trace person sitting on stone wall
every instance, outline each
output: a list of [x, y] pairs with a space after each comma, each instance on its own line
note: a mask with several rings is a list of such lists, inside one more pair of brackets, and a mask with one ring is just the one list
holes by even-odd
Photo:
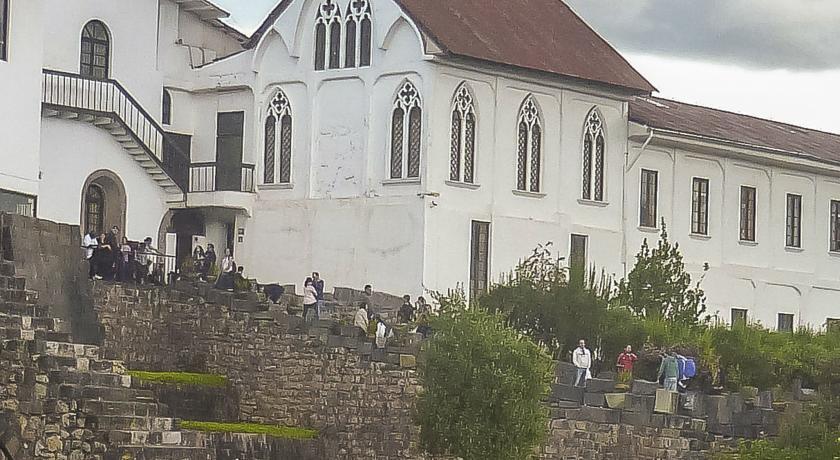
[[134, 267], [132, 253], [132, 248], [127, 237], [123, 237], [120, 247], [119, 258], [119, 274], [118, 279], [122, 282], [128, 282], [134, 278], [133, 273]]
[[415, 317], [415, 311], [414, 307], [411, 302], [409, 295], [404, 295], [403, 298], [404, 301], [398, 312], [398, 320], [400, 324], [406, 324], [414, 321]]
[[112, 250], [110, 246], [106, 244], [106, 236], [103, 232], [97, 239], [97, 244], [93, 256], [95, 260], [96, 269], [95, 278], [98, 279], [108, 279], [112, 276], [113, 262]]
[[236, 264], [232, 255], [230, 248], [225, 248], [225, 256], [222, 260], [221, 265], [221, 271], [215, 285], [216, 289], [231, 291], [234, 291], [234, 274], [236, 271]]
[[244, 266], [239, 266], [236, 273], [234, 275], [234, 289], [238, 292], [248, 292], [252, 290], [252, 286], [250, 281], [244, 276]]
[[376, 330], [376, 347], [380, 349], [384, 349], [386, 345], [387, 339], [394, 336], [392, 329], [386, 325], [381, 316], [377, 315], [375, 319], [377, 323]]
[[367, 302], [361, 302], [357, 311], [355, 315], [354, 321], [354, 325], [360, 329], [360, 337], [366, 337], [368, 333], [369, 325], [369, 319], [367, 307]]

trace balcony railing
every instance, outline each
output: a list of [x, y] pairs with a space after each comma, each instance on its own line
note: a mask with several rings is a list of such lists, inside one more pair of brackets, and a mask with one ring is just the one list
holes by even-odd
[[42, 92], [42, 101], [45, 105], [60, 108], [69, 108], [94, 115], [100, 115], [115, 118], [147, 153], [172, 179], [183, 191], [187, 185], [187, 168], [189, 164], [189, 157], [180, 150], [177, 145], [170, 141], [162, 128], [146, 110], [128, 92], [118, 81], [109, 79], [99, 80], [75, 74], [44, 69], [43, 73]]
[[220, 168], [217, 163], [193, 163], [190, 168], [189, 183], [189, 192], [204, 192], [227, 191], [246, 192], [250, 193], [255, 191], [254, 184], [254, 165], [242, 165], [241, 169], [233, 168]]

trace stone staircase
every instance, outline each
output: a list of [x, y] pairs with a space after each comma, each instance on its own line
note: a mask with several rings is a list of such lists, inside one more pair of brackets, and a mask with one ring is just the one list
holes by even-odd
[[72, 343], [68, 323], [48, 316], [46, 308], [36, 304], [37, 295], [25, 289], [25, 279], [15, 276], [13, 264], [7, 262], [0, 262], [0, 305], [0, 364], [7, 367], [19, 367], [21, 377], [12, 379], [18, 381], [34, 380], [31, 393], [20, 398], [28, 400], [19, 408], [34, 414], [43, 414], [43, 436], [35, 446], [35, 455], [46, 458], [113, 460], [207, 460], [216, 458], [210, 437], [204, 433], [180, 430], [178, 419], [171, 417], [167, 406], [158, 402], [152, 390], [135, 388], [121, 361], [102, 358], [98, 346]]

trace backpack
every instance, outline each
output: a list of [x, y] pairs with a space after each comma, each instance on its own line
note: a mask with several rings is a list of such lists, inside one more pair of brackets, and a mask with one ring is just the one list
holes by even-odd
[[694, 358], [686, 358], [684, 369], [684, 377], [687, 379], [693, 378], [696, 374], [696, 366]]

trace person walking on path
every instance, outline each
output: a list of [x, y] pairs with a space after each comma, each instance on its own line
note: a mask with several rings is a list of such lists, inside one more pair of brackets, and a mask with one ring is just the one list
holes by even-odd
[[586, 381], [591, 378], [590, 368], [592, 363], [591, 351], [586, 348], [585, 340], [581, 339], [577, 348], [573, 352], [572, 360], [577, 372], [576, 373], [576, 377], [574, 385], [580, 387], [585, 387]]
[[628, 374], [632, 376], [633, 369], [634, 363], [638, 360], [638, 356], [634, 353], [633, 353], [631, 345], [627, 345], [624, 350], [624, 351], [619, 354], [617, 360], [617, 366], [619, 374]]
[[663, 386], [666, 391], [677, 392], [677, 383], [679, 375], [679, 368], [676, 355], [673, 351], [668, 351], [661, 362], [657, 377], [658, 380], [664, 377], [664, 381]]
[[313, 280], [311, 277], [307, 277], [304, 283], [303, 304], [304, 304], [303, 317], [307, 321], [308, 313], [312, 309], [315, 319], [319, 319], [317, 308], [317, 292], [314, 286]]
[[313, 287], [315, 288], [317, 294], [316, 297], [316, 317], [320, 317], [323, 311], [324, 307], [324, 294], [325, 284], [324, 280], [320, 278], [319, 272], [312, 272]]

